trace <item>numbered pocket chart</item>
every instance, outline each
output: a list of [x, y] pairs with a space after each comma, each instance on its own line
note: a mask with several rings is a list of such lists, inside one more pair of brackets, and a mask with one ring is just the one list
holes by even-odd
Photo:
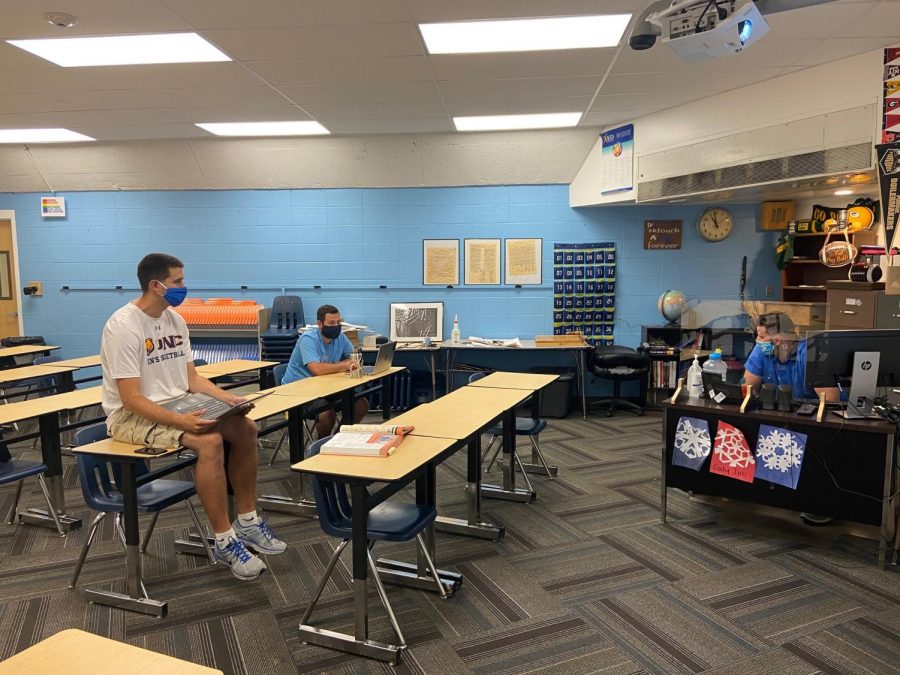
[[613, 344], [615, 315], [616, 250], [614, 241], [597, 243], [569, 244], [558, 243], [554, 245], [554, 262], [553, 269], [554, 299], [553, 320], [554, 336], [581, 332], [587, 343], [594, 346]]

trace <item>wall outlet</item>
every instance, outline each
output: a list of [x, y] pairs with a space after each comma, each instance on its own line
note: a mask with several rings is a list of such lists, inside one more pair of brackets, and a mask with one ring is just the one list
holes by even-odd
[[770, 284], [766, 284], [765, 287], [765, 297], [774, 297], [774, 286]]
[[39, 281], [30, 281], [26, 283], [23, 292], [26, 296], [39, 297], [43, 296], [43, 282]]

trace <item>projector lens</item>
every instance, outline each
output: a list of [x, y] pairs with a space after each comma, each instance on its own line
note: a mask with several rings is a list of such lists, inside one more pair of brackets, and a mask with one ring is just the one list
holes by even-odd
[[739, 36], [740, 41], [742, 45], [746, 43], [750, 36], [752, 31], [752, 21], [748, 20], [744, 20], [738, 24]]

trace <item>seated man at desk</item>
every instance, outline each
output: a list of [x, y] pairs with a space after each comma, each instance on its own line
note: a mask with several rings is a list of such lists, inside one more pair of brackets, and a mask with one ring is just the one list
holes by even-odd
[[[277, 554], [287, 549], [256, 513], [257, 437], [255, 423], [244, 415], [234, 414], [219, 420], [201, 419], [202, 410], [184, 414], [168, 410], [159, 403], [192, 392], [200, 392], [232, 404], [244, 401], [197, 374], [191, 359], [189, 332], [184, 319], [170, 308], [181, 305], [187, 292], [182, 261], [169, 255], [152, 252], [139, 261], [137, 273], [142, 293], [140, 297], [116, 311], [107, 322], [102, 333], [101, 356], [103, 375], [102, 403], [110, 436], [123, 442], [160, 447], [183, 446], [197, 452], [195, 482], [202, 504], [215, 533], [215, 557], [229, 565], [234, 575], [241, 580], [252, 580], [266, 570], [266, 563], [248, 550], [247, 545], [258, 553]], [[224, 441], [231, 443], [227, 470], [235, 495], [238, 517], [233, 523], [229, 523]]]
[[814, 398], [816, 394], [811, 389], [807, 389], [805, 381], [806, 361], [806, 341], [797, 332], [792, 320], [785, 314], [774, 313], [761, 316], [758, 324], [756, 343], [745, 363], [744, 381], [749, 385], [757, 387], [764, 383], [776, 386], [783, 385], [791, 385], [794, 399]]
[[[286, 371], [281, 384], [285, 384], [309, 377], [353, 371], [358, 365], [351, 357], [353, 350], [352, 342], [341, 332], [341, 316], [339, 310], [331, 305], [323, 305], [317, 309], [317, 328], [305, 331], [295, 345]], [[319, 411], [316, 418], [316, 429], [319, 439], [331, 434], [336, 420], [336, 415], [333, 406], [323, 399], [309, 403], [308, 410]], [[353, 423], [359, 423], [368, 411], [368, 401], [364, 398], [359, 398], [354, 403]]]

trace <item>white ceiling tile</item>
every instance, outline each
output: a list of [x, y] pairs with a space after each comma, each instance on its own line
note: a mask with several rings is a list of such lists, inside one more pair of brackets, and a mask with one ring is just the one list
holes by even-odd
[[338, 24], [363, 24], [406, 21], [410, 18], [406, 3], [402, 0], [334, 0], [310, 2], [301, 2], [297, 0], [265, 0], [264, 8], [257, 3], [246, 0], [162, 0], [199, 29], [275, 27]]
[[121, 93], [132, 94], [145, 105], [166, 108], [188, 108], [199, 107], [232, 106], [239, 102], [243, 106], [282, 105], [287, 101], [270, 87], [257, 86], [255, 87], [218, 87], [175, 89], [151, 89], [130, 91]]
[[142, 98], [139, 92], [128, 92], [103, 90], [88, 92], [55, 92], [49, 93], [0, 95], [0, 106], [15, 112], [41, 112], [75, 110], [99, 110], [115, 108], [134, 108], [141, 107], [147, 104]]
[[425, 53], [418, 31], [410, 22], [364, 25], [334, 25], [307, 27], [284, 27], [261, 29], [233, 29], [204, 31], [204, 35], [212, 42], [234, 58], [247, 61], [264, 60], [350, 58], [419, 55]]
[[586, 49], [539, 52], [528, 52], [493, 54], [464, 54], [432, 55], [430, 61], [437, 80], [485, 80], [514, 78], [567, 77], [590, 75], [600, 76], [605, 73], [615, 54], [615, 49]]
[[438, 118], [446, 115], [443, 104], [438, 101], [422, 101], [405, 103], [361, 103], [342, 105], [312, 105], [304, 106], [305, 110], [317, 120], [330, 119], [340, 119], [344, 120], [357, 119], [409, 119]]
[[237, 105], [244, 102], [234, 102], [229, 106], [224, 106], [185, 108], [166, 108], [165, 110], [171, 117], [173, 121], [189, 123], [206, 122], [248, 122], [271, 121], [306, 121], [313, 119], [296, 106], [287, 104], [283, 100], [280, 104], [256, 105]]
[[790, 65], [806, 67], [817, 65], [863, 53], [883, 46], [887, 46], [899, 40], [895, 38], [831, 38], [822, 41], [799, 57]]
[[600, 94], [623, 94], [673, 92], [688, 91], [695, 94], [694, 98], [711, 95], [718, 92], [725, 91], [775, 77], [781, 68], [765, 68], [761, 69], [747, 69], [705, 72], [701, 78], [692, 73], [648, 73], [612, 74], [605, 81]]
[[429, 81], [432, 79], [427, 59], [421, 56], [384, 57], [310, 60], [249, 61], [244, 64], [269, 84], [280, 86], [324, 85]]
[[446, 101], [493, 100], [582, 96], [592, 96], [602, 80], [598, 77], [573, 77], [569, 78], [528, 78], [504, 80], [457, 81], [447, 81], [439, 83], [441, 91]]
[[834, 37], [880, 38], [884, 37], [891, 38], [895, 43], [900, 42], [900, 3], [896, 0], [884, 0], [864, 14], [855, 14], [853, 18], [837, 28], [833, 34]]
[[765, 19], [770, 28], [769, 36], [781, 40], [828, 37], [860, 15], [865, 13], [878, 3], [873, 2], [839, 3], [824, 3], [820, 5], [766, 15]]
[[11, 94], [78, 91], [103, 90], [102, 86], [61, 68], [53, 69], [26, 69], [0, 70], [0, 94]]
[[[144, 33], [191, 30], [189, 24], [157, 0], [64, 0], [45, 4], [31, 0], [4, 0], [2, 10], [3, 20], [0, 26], [0, 39], [46, 38], [133, 33]], [[47, 11], [59, 11], [75, 15], [79, 22], [71, 28], [63, 29], [50, 25], [42, 16]]]
[[116, 126], [107, 124], [99, 125], [84, 124], [78, 126], [79, 132], [84, 133], [100, 141], [122, 141], [205, 137], [209, 134], [193, 124], [148, 124]]
[[119, 66], [89, 67], [66, 69], [113, 90], [160, 89], [200, 88], [207, 87], [234, 87], [259, 86], [261, 82], [237, 62], [216, 62], [211, 63], [162, 64]]
[[584, 115], [578, 127], [603, 127], [615, 124], [629, 122], [643, 116], [648, 111], [636, 110], [630, 111], [591, 112]]
[[59, 68], [58, 66], [36, 56], [19, 48], [13, 46], [0, 39], [0, 69], [25, 69], [32, 70], [41, 69], [46, 70]]
[[298, 87], [279, 87], [279, 90], [293, 102], [303, 106], [311, 104], [384, 103], [395, 102], [440, 101], [440, 93], [434, 82], [409, 82], [407, 83], [371, 84], [321, 85]]
[[507, 99], [479, 101], [466, 101], [446, 102], [450, 116], [468, 116], [551, 113], [556, 112], [579, 112], [584, 111], [590, 102], [591, 96], [582, 97], [564, 97], [519, 99], [513, 100]]
[[550, 2], [543, 0], [454, 0], [450, 3], [446, 0], [411, 0], [410, 5], [413, 16], [419, 22], [424, 22], [526, 17], [567, 16], [587, 14], [608, 14], [634, 12], [649, 5], [649, 0], [554, 0]]
[[453, 131], [452, 124], [446, 116], [442, 118], [408, 119], [325, 120], [320, 120], [332, 133], [343, 134], [371, 134], [394, 133], [428, 133]]
[[[115, 126], [166, 124], [179, 121], [173, 117], [170, 111], [149, 107], [139, 107], [141, 108], [123, 109], [89, 110], [40, 113], [40, 118], [50, 124], [65, 128], [90, 127], [93, 131], [106, 125]], [[93, 132], [87, 134], [93, 136]]]

